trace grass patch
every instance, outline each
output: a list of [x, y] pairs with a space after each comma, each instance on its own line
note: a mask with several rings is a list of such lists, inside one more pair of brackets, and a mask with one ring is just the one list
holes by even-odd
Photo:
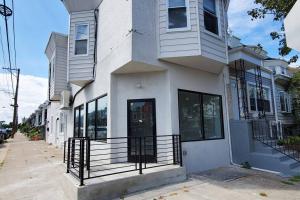
[[300, 182], [300, 176], [295, 176], [289, 179], [290, 182], [295, 182], [296, 183]]
[[261, 191], [260, 196], [265, 197], [269, 196], [265, 193], [263, 192], [262, 192]]
[[294, 183], [289, 181], [281, 181], [281, 183], [288, 185], [294, 185]]

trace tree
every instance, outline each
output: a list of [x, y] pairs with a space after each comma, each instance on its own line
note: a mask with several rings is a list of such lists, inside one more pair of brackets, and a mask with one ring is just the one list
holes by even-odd
[[292, 95], [293, 113], [297, 122], [300, 123], [300, 71], [298, 71], [298, 72], [294, 74], [289, 83], [288, 89], [289, 91]]
[[[277, 31], [271, 32], [270, 35], [273, 40], [278, 40], [279, 44], [279, 49], [278, 47], [279, 55], [284, 56], [286, 56], [290, 54], [292, 50], [287, 46], [286, 37], [284, 32], [285, 30], [283, 22], [284, 19], [292, 8], [296, 2], [298, 0], [254, 0], [254, 3], [259, 6], [247, 12], [252, 18], [252, 20], [262, 19], [266, 17], [267, 16], [272, 16], [274, 21], [282, 23], [281, 29]], [[298, 60], [298, 56], [299, 55], [296, 54], [292, 55], [289, 62], [295, 62]]]

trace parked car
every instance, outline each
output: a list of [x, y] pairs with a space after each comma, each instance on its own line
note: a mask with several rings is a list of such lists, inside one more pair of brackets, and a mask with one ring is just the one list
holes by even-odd
[[5, 139], [9, 139], [11, 137], [12, 133], [12, 128], [6, 128]]
[[6, 130], [2, 128], [0, 128], [0, 143], [3, 143], [5, 139], [6, 134]]

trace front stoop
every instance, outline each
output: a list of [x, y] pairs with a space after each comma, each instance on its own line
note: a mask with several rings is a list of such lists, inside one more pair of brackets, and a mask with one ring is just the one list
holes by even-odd
[[79, 186], [79, 182], [70, 175], [68, 174], [64, 174], [64, 181], [63, 185], [66, 196], [73, 200], [110, 200], [115, 198], [119, 198], [131, 193], [153, 188], [159, 186], [181, 182], [187, 179], [186, 170], [184, 167], [172, 166], [166, 166], [164, 167], [148, 169], [144, 170], [142, 175], [138, 175], [136, 171], [128, 173], [114, 175], [101, 178], [86, 180], [84, 186]]

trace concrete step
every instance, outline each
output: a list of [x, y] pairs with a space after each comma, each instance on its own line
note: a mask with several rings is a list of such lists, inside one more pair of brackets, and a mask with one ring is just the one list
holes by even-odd
[[110, 200], [116, 198], [121, 198], [125, 195], [132, 193], [165, 185], [170, 184], [181, 182], [187, 180], [186, 169], [183, 167], [182, 167], [172, 165], [168, 166], [148, 169], [143, 170], [143, 174], [139, 175], [137, 171], [120, 174], [98, 178], [86, 180], [84, 186], [78, 186], [78, 181], [74, 179], [71, 175], [65, 173], [63, 186], [65, 192], [70, 199], [77, 200]]
[[296, 168], [300, 166], [300, 162], [296, 161], [293, 159], [289, 159], [281, 162], [284, 166], [285, 165], [289, 166], [290, 169], [292, 169]]

